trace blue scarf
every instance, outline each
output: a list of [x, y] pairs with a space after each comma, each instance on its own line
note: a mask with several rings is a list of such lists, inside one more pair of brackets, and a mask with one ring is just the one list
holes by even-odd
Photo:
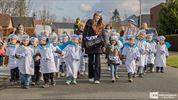
[[52, 43], [48, 43], [45, 45], [43, 45], [41, 44], [37, 46], [41, 49], [44, 49], [44, 47], [49, 48], [51, 44]]
[[146, 40], [142, 39], [138, 39], [138, 41], [142, 42], [146, 42]]
[[58, 46], [61, 50], [65, 49], [68, 45], [72, 45], [77, 46], [78, 44], [71, 41], [69, 41], [67, 42], [58, 44]]
[[8, 44], [7, 47], [15, 48], [16, 46], [16, 44]]
[[136, 48], [138, 46], [136, 44], [130, 45], [128, 42], [127, 44], [126, 42], [125, 47], [130, 48]]
[[[119, 45], [115, 45], [114, 48], [115, 49], [119, 48]], [[109, 45], [108, 48], [111, 49], [112, 47], [112, 45]]]

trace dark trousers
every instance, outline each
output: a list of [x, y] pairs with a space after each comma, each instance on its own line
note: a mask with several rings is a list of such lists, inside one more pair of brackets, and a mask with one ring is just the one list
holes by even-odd
[[60, 68], [60, 72], [64, 73], [66, 68], [66, 66], [65, 62], [61, 62]]
[[88, 69], [89, 77], [90, 78], [94, 78], [94, 80], [100, 80], [101, 67], [100, 58], [100, 54], [89, 54], [88, 57], [89, 57], [88, 60], [88, 67], [89, 71]]
[[43, 76], [45, 84], [47, 84], [49, 83], [50, 80], [52, 85], [53, 84], [55, 83], [54, 77], [54, 73], [43, 73]]
[[0, 66], [4, 65], [3, 64], [3, 60], [4, 62], [3, 58], [2, 54], [1, 56], [0, 54]]
[[10, 70], [11, 77], [10, 82], [14, 82], [19, 81], [19, 71], [18, 67], [15, 68]]
[[148, 64], [147, 65], [147, 66], [150, 70], [152, 73], [154, 65], [155, 64], [150, 63]]
[[41, 74], [39, 70], [40, 70], [40, 66], [39, 65], [35, 65], [34, 68], [34, 75], [32, 77], [32, 82], [37, 82], [35, 83], [39, 82], [39, 81]]

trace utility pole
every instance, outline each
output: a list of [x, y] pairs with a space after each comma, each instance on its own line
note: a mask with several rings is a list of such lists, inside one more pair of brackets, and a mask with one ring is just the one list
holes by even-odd
[[142, 18], [141, 17], [142, 13], [141, 15], [142, 9], [141, 4], [141, 0], [139, 0], [140, 7], [140, 11], [139, 24], [140, 28], [142, 23], [141, 22]]

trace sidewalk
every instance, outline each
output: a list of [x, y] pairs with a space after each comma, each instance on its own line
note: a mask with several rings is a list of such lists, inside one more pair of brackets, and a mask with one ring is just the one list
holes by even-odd
[[[42, 84], [34, 86], [30, 86], [30, 89], [21, 89], [20, 86], [10, 86], [6, 89], [2, 89], [0, 95], [0, 100], [35, 100], [45, 100], [49, 99], [51, 100], [56, 99], [54, 100], [63, 99], [92, 99], [90, 100], [97, 99], [106, 99], [104, 100], [114, 99], [119, 100], [117, 99], [132, 100], [150, 100], [150, 96], [149, 98], [150, 93], [158, 92], [160, 96], [159, 96], [159, 100], [163, 98], [160, 97], [165, 94], [172, 95], [176, 94], [175, 95], [172, 100], [178, 100], [178, 87], [177, 82], [178, 84], [178, 77], [177, 79], [178, 73], [178, 69], [177, 69], [170, 67], [166, 67], [165, 73], [147, 73], [144, 78], [138, 78], [140, 77], [134, 78], [134, 83], [129, 83], [125, 66], [121, 66], [120, 65], [118, 74], [120, 78], [114, 83], [111, 82], [111, 78], [110, 73], [108, 70], [108, 67], [106, 63], [106, 59], [103, 58], [105, 57], [101, 57], [102, 70], [101, 73], [101, 84], [97, 85], [94, 84], [89, 82], [88, 81], [87, 77], [80, 77], [80, 79], [77, 79], [78, 83], [77, 85], [66, 85], [65, 82], [66, 78], [64, 77], [59, 78], [61, 79], [56, 79], [56, 86], [54, 87], [50, 87], [46, 89], [42, 88], [41, 87]], [[166, 99], [169, 100], [171, 99]]]
[[169, 51], [170, 55], [178, 55], [178, 52], [173, 51]]
[[8, 84], [9, 78], [8, 80], [9, 76], [9, 72], [7, 67], [1, 66], [0, 67], [0, 89], [1, 89], [5, 88]]

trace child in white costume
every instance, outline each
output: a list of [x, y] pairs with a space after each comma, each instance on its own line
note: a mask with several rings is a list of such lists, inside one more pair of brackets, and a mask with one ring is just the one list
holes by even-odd
[[[60, 72], [59, 74], [60, 68], [59, 70], [60, 66], [60, 55], [58, 53], [54, 52], [54, 57], [56, 69], [57, 69], [57, 73], [56, 74], [57, 78], [60, 78]], [[58, 44], [58, 37], [56, 36], [51, 37], [53, 36], [50, 37], [51, 39], [50, 38], [51, 42], [55, 48], [59, 49]]]
[[[60, 65], [61, 63], [60, 68], [60, 74], [61, 72], [60, 76], [63, 77], [65, 76], [66, 69], [66, 65], [64, 57], [61, 57], [60, 60]], [[64, 34], [60, 36], [62, 40], [63, 41], [59, 44], [63, 45], [67, 42], [69, 41], [69, 37], [66, 35]]]
[[49, 86], [49, 80], [51, 81], [51, 85], [54, 86], [56, 85], [54, 78], [54, 73], [58, 72], [57, 71], [54, 58], [54, 54], [55, 52], [59, 54], [62, 54], [61, 50], [60, 50], [56, 48], [50, 43], [47, 42], [47, 37], [43, 36], [40, 39], [40, 43], [38, 47], [38, 50], [41, 56], [40, 63], [40, 71], [43, 75], [44, 80], [43, 78], [45, 84], [41, 87], [44, 88], [50, 87]]
[[143, 77], [145, 64], [146, 62], [146, 56], [148, 49], [146, 39], [145, 41], [146, 31], [144, 30], [140, 30], [138, 34], [139, 35], [137, 40], [136, 43], [138, 47], [140, 55], [140, 59], [138, 63], [137, 64], [138, 67], [137, 74], [139, 74], [139, 77]]
[[21, 87], [24, 88], [28, 89], [31, 81], [31, 76], [34, 75], [34, 62], [33, 57], [34, 53], [32, 48], [29, 45], [28, 47], [29, 43], [29, 36], [27, 35], [22, 35], [22, 44], [17, 48], [16, 53], [16, 58], [18, 59], [17, 62], [20, 73], [20, 75]]
[[[80, 75], [84, 76], [82, 75], [88, 75], [88, 56], [85, 52], [85, 49], [82, 49], [82, 55], [80, 61]], [[80, 35], [79, 38], [79, 43], [81, 47], [82, 44], [82, 35]]]
[[159, 72], [160, 69], [163, 74], [164, 71], [165, 66], [166, 68], [166, 59], [169, 55], [168, 49], [165, 44], [166, 43], [164, 43], [166, 38], [163, 36], [159, 36], [158, 40], [159, 40], [158, 44], [156, 46], [156, 55], [155, 60], [156, 72]]
[[34, 75], [32, 77], [32, 83], [31, 84], [33, 85], [38, 84], [41, 76], [41, 74], [39, 70], [40, 70], [40, 65], [39, 67], [40, 63], [40, 53], [38, 51], [38, 45], [39, 41], [37, 37], [32, 37], [31, 36], [30, 41], [32, 45], [29, 46], [33, 49], [34, 53], [33, 60], [34, 58]]
[[156, 47], [155, 49], [156, 43], [157, 42], [153, 41], [153, 34], [148, 34], [146, 38], [147, 40], [148, 51], [147, 58], [147, 67], [149, 68], [150, 72], [153, 72], [153, 70], [155, 59]]
[[140, 55], [139, 50], [136, 44], [135, 43], [135, 37], [132, 35], [128, 35], [127, 40], [128, 38], [128, 43], [126, 44], [125, 45], [123, 49], [122, 55], [124, 56], [123, 61], [123, 63], [124, 61], [127, 69], [129, 82], [132, 82], [133, 80], [132, 78], [135, 72], [136, 64], [136, 62], [140, 59]]
[[70, 83], [77, 84], [77, 81], [76, 81], [79, 69], [80, 63], [81, 52], [81, 48], [78, 43], [79, 38], [78, 35], [72, 35], [71, 40], [72, 40], [71, 43], [66, 46], [63, 52], [64, 52], [64, 56], [66, 63], [66, 67], [67, 79], [66, 84], [72, 84]]
[[7, 67], [9, 68], [10, 72], [10, 77], [11, 75], [10, 80], [10, 84], [13, 85], [19, 81], [19, 71], [17, 63], [17, 60], [15, 56], [16, 49], [17, 49], [19, 45], [17, 45], [17, 41], [18, 37], [15, 35], [10, 35], [9, 34], [8, 39], [10, 39], [10, 43], [8, 45], [7, 43], [6, 50], [6, 57], [8, 57], [8, 62]]

